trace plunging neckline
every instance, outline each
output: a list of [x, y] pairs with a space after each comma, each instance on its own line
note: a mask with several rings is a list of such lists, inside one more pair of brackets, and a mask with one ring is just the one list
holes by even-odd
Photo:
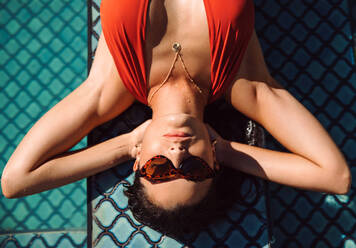
[[[146, 55], [147, 27], [151, 0], [103, 0], [100, 9], [103, 30], [108, 47], [114, 59], [118, 71], [123, 83], [130, 92], [142, 103], [147, 104], [148, 90], [148, 67], [146, 61], [148, 57], [148, 52]], [[254, 13], [253, 0], [203, 0], [206, 22], [208, 30], [210, 61], [210, 82], [210, 86], [204, 88], [210, 89], [209, 102], [213, 102], [225, 93], [231, 83], [235, 78], [247, 47], [254, 28]], [[203, 17], [200, 12], [199, 18], [203, 21]], [[180, 42], [178, 39], [171, 42]], [[199, 10], [203, 11], [202, 6]]]
[[[148, 80], [146, 63], [146, 48], [147, 26], [147, 21], [150, 16], [149, 17], [150, 6], [153, 0], [144, 0], [146, 1], [145, 5], [145, 9], [144, 13], [146, 13], [146, 17], [143, 17], [142, 38], [143, 44], [141, 53], [143, 57], [144, 64], [143, 69], [144, 71], [142, 72], [144, 79], [144, 80], [146, 99], [147, 100], [150, 88]], [[210, 66], [210, 77], [209, 94], [208, 98], [210, 97], [213, 84], [212, 79], [212, 48], [211, 31], [209, 27], [212, 26], [211, 19], [210, 21], [209, 14], [207, 12], [208, 7], [207, 9], [206, 2], [208, 0], [203, 0], [203, 3], [206, 21], [207, 25], [209, 41]]]

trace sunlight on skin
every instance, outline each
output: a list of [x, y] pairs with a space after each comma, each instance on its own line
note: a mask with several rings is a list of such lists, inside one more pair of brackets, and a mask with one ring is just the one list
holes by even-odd
[[[134, 168], [135, 172], [138, 168], [142, 168], [146, 161], [157, 155], [163, 155], [170, 159], [176, 168], [185, 159], [191, 156], [197, 156], [205, 160], [212, 169], [214, 166], [214, 156], [212, 151], [212, 147], [209, 135], [204, 123], [199, 119], [187, 114], [170, 114], [153, 120], [147, 128], [143, 140]], [[184, 179], [176, 179], [171, 181], [153, 184], [143, 178], [141, 181], [145, 188], [149, 199], [155, 204], [167, 209], [172, 209], [179, 205], [193, 204], [196, 203], [206, 195], [211, 185], [212, 179], [208, 179], [201, 182], [195, 182]], [[168, 137], [167, 134], [174, 134]]]

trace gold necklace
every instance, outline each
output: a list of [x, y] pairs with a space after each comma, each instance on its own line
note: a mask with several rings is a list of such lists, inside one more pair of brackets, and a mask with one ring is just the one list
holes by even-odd
[[198, 91], [199, 93], [203, 94], [203, 92], [201, 88], [195, 82], [189, 73], [186, 67], [181, 54], [180, 52], [182, 48], [182, 46], [177, 42], [175, 42], [172, 46], [172, 50], [175, 52], [175, 56], [172, 63], [168, 73], [167, 74], [166, 78], [164, 80], [158, 87], [150, 96], [148, 100], [148, 105], [150, 105], [150, 103], [153, 97], [164, 85], [167, 82], [171, 75], [173, 69], [179, 57], [179, 59], [187, 76], [189, 80], [192, 84]]

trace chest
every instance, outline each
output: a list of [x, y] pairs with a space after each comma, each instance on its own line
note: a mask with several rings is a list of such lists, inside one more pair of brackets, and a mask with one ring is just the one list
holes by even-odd
[[[254, 20], [253, 0], [103, 0], [100, 9], [103, 32], [121, 78], [127, 88], [144, 103], [148, 91], [164, 82], [167, 75], [171, 75], [170, 79], [179, 82], [193, 78], [195, 82], [202, 90], [208, 89], [212, 100], [217, 99], [226, 89], [235, 76], [237, 72], [253, 30]], [[176, 54], [172, 49], [173, 44], [177, 42], [181, 45], [180, 56], [184, 61], [185, 67], [180, 63], [172, 63]]]
[[[145, 51], [146, 69], [149, 86], [153, 87], [163, 81], [171, 66], [175, 54], [172, 49], [172, 45], [176, 42], [180, 43], [182, 48], [181, 53], [187, 69], [196, 82], [203, 87], [209, 87], [210, 83], [210, 64], [211, 60], [210, 51], [209, 31], [207, 17], [204, 2], [203, 0], [151, 0], [147, 12], [146, 28]], [[176, 63], [172, 74], [172, 78], [185, 77], [185, 73], [180, 63]]]

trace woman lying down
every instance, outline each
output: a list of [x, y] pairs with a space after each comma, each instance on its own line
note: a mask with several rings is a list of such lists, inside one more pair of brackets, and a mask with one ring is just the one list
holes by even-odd
[[[164, 233], [171, 232], [172, 223], [189, 223], [183, 229], [188, 231], [194, 221], [184, 221], [191, 215], [211, 216], [211, 212], [218, 209], [215, 189], [223, 171], [228, 168], [278, 183], [303, 189], [344, 195], [350, 188], [350, 171], [341, 152], [321, 125], [299, 102], [271, 77], [266, 66], [254, 28], [254, 8], [252, 0], [194, 1], [189, 2], [177, 0], [161, 1], [103, 0], [101, 6], [102, 32], [88, 78], [75, 90], [50, 110], [36, 123], [22, 140], [6, 165], [2, 177], [2, 187], [4, 195], [9, 198], [21, 197], [47, 190], [77, 181], [113, 167], [127, 160], [134, 159], [135, 183], [125, 191], [132, 210], [137, 219], [149, 224]], [[220, 98], [224, 98], [237, 110], [260, 124], [290, 152], [279, 152], [230, 141], [222, 138], [210, 127], [203, 122], [204, 107]], [[99, 144], [74, 152], [66, 152], [97, 126], [114, 118], [127, 109], [136, 99], [152, 108], [152, 118], [129, 133], [118, 136]]]

